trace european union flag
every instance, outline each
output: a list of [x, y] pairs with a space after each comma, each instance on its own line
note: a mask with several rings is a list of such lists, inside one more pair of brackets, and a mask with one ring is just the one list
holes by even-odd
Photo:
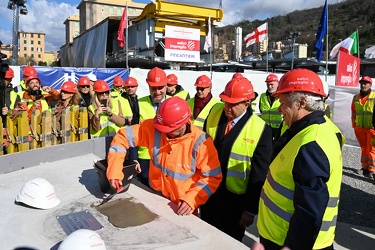
[[323, 11], [318, 28], [316, 35], [317, 41], [315, 45], [316, 50], [317, 48], [316, 55], [316, 60], [320, 62], [322, 58], [322, 56], [324, 45], [324, 38], [327, 34], [328, 13], [327, 10], [327, 0], [325, 0], [325, 3]]

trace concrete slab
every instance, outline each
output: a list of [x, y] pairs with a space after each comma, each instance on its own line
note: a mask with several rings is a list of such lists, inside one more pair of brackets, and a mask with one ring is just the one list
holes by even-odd
[[[148, 223], [139, 226], [124, 228], [118, 228], [112, 225], [104, 215], [97, 211], [94, 207], [102, 201], [103, 195], [100, 190], [95, 171], [93, 167], [93, 161], [102, 158], [93, 153], [86, 153], [93, 141], [79, 142], [73, 146], [76, 150], [75, 155], [79, 154], [80, 149], [85, 153], [79, 156], [69, 157], [69, 150], [61, 146], [53, 147], [49, 149], [51, 153], [47, 154], [42, 150], [34, 150], [32, 155], [28, 152], [29, 161], [25, 160], [22, 153], [15, 154], [11, 157], [4, 156], [1, 160], [2, 167], [6, 167], [7, 173], [0, 175], [0, 189], [2, 200], [0, 226], [2, 230], [0, 237], [0, 249], [13, 249], [19, 247], [29, 247], [33, 249], [56, 249], [59, 243], [67, 236], [55, 217], [87, 210], [105, 227], [97, 232], [105, 242], [107, 249], [247, 249], [247, 247], [194, 216], [179, 216], [175, 214], [169, 200], [154, 193], [134, 180], [127, 192], [114, 196], [113, 201], [128, 198], [138, 203], [142, 203], [149, 211], [157, 215], [156, 219]], [[15, 199], [23, 184], [36, 177], [43, 177], [53, 184], [57, 195], [61, 202], [57, 207], [47, 210], [35, 209], [14, 204]], [[23, 170], [11, 171], [15, 168], [21, 169], [13, 164], [22, 158]], [[53, 151], [58, 153], [59, 160], [53, 161]], [[35, 164], [28, 166], [27, 162]], [[104, 152], [97, 153], [102, 156]], [[8, 161], [14, 159], [13, 163]], [[17, 154], [17, 159], [13, 157]]]

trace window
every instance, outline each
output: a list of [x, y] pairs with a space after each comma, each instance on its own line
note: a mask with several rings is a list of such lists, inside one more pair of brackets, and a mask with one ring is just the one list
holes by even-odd
[[39, 33], [38, 36], [39, 39], [41, 37]]
[[24, 47], [25, 52], [27, 49], [27, 47]]
[[79, 23], [77, 22], [75, 22], [74, 25], [75, 28], [79, 28]]
[[24, 44], [27, 44], [27, 40], [24, 40]]
[[78, 32], [75, 32], [73, 37], [76, 37], [80, 34]]
[[34, 44], [34, 41], [31, 41], [31, 44]]
[[25, 59], [27, 56], [27, 54], [24, 54]]
[[34, 58], [34, 54], [31, 54], [31, 58]]
[[123, 9], [121, 8], [117, 8], [117, 13], [118, 15], [122, 15]]
[[26, 34], [24, 32], [22, 35], [23, 38], [26, 38]]
[[109, 13], [112, 14], [113, 14], [114, 10], [113, 12], [113, 7], [111, 6], [109, 6]]
[[105, 6], [101, 5], [101, 11], [104, 12], [104, 7]]
[[34, 49], [35, 48], [31, 47], [31, 51], [34, 51]]
[[38, 58], [41, 58], [41, 55], [39, 53]]
[[32, 33], [31, 36], [32, 39], [34, 37]]
[[42, 44], [40, 43], [42, 42], [38, 41], [38, 45]]

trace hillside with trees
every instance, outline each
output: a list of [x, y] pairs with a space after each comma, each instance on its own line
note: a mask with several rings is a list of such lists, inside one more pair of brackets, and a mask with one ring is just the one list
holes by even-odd
[[[314, 48], [316, 41], [315, 36], [323, 9], [323, 5], [318, 8], [294, 11], [290, 13], [269, 18], [262, 20], [257, 20], [251, 21], [245, 20], [235, 24], [214, 29], [218, 37], [220, 45], [229, 41], [235, 40], [235, 27], [242, 27], [243, 31], [243, 37], [250, 33], [263, 23], [268, 22], [268, 28], [269, 42], [289, 40], [290, 32], [301, 32], [301, 36], [296, 41], [296, 43], [304, 44], [308, 44], [308, 57], [314, 57]], [[359, 36], [360, 56], [363, 57], [366, 49], [375, 44], [375, 0], [348, 0], [343, 2], [328, 5], [328, 41], [329, 51], [338, 43], [342, 40], [350, 36], [354, 31], [358, 30]]]

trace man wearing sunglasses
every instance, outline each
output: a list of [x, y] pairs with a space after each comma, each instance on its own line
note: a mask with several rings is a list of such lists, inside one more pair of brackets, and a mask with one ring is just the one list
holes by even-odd
[[192, 112], [192, 116], [191, 119], [193, 124], [202, 130], [205, 121], [211, 109], [216, 103], [220, 102], [219, 100], [213, 97], [211, 92], [212, 84], [211, 79], [205, 75], [202, 75], [197, 78], [194, 86], [196, 86], [196, 92], [195, 96], [187, 101]]

